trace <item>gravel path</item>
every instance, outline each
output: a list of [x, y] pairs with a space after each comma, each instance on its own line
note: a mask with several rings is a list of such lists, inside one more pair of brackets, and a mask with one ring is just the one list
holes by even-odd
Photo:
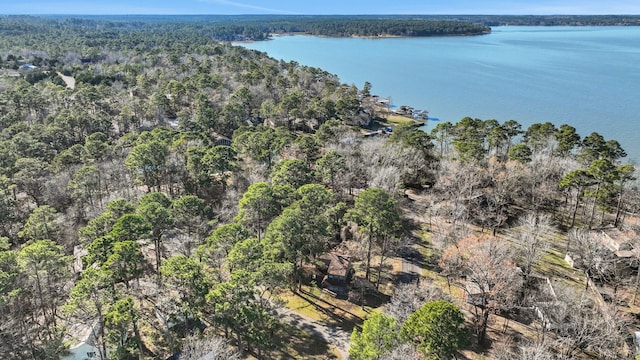
[[61, 77], [67, 86], [67, 88], [74, 89], [75, 87], [75, 81], [74, 77], [70, 76], [66, 76], [60, 72], [57, 72], [58, 76]]
[[279, 308], [277, 312], [281, 320], [301, 330], [305, 331], [322, 340], [336, 347], [340, 351], [342, 359], [348, 359], [348, 351], [350, 339], [350, 333], [321, 323], [286, 308]]

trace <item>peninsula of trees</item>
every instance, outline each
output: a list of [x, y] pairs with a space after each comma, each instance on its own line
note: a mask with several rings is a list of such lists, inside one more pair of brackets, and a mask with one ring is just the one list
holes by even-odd
[[252, 357], [256, 358], [449, 359], [462, 354], [469, 359], [617, 359], [634, 357], [633, 330], [638, 327], [640, 271], [640, 198], [635, 167], [623, 161], [626, 154], [618, 142], [595, 133], [579, 135], [570, 124], [535, 123], [525, 129], [519, 122], [466, 117], [455, 123], [441, 122], [428, 135], [407, 118], [394, 115], [365, 83], [362, 87], [342, 84], [336, 76], [317, 68], [271, 59], [265, 54], [215, 40], [214, 30], [204, 22], [82, 19], [64, 18], [0, 17], [0, 355], [12, 359], [67, 359], [71, 354], [102, 359], [163, 359], [180, 354], [180, 359]]
[[46, 31], [51, 28], [66, 29], [73, 27], [88, 31], [90, 36], [103, 31], [109, 31], [145, 33], [164, 32], [171, 27], [182, 33], [191, 32], [205, 38], [223, 41], [267, 40], [272, 34], [304, 34], [335, 37], [415, 37], [461, 35], [478, 35], [490, 33], [490, 27], [464, 20], [435, 19], [419, 16], [415, 17], [405, 16], [299, 16], [267, 15], [209, 16], [86, 16], [75, 18], [60, 17], [34, 18], [19, 16], [3, 16], [3, 25], [12, 24], [12, 29], [4, 29], [11, 33], [18, 31]]

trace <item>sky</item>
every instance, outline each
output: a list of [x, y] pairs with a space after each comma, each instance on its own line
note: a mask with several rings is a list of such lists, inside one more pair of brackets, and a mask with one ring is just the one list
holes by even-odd
[[631, 14], [640, 15], [640, 0], [453, 0], [304, 0], [276, 0], [268, 1], [246, 0], [0, 0], [0, 14], [80, 14], [84, 15], [159, 14], [201, 14], [205, 15], [218, 14], [361, 14], [509, 14], [517, 15], [526, 14], [538, 15], [561, 14], [581, 15], [592, 14]]

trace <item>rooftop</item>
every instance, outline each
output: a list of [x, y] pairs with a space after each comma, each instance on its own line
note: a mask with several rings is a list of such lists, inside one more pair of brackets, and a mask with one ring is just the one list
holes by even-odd
[[338, 254], [334, 253], [327, 253], [323, 255], [318, 258], [328, 263], [327, 275], [328, 274], [335, 276], [347, 277], [350, 267], [350, 261], [348, 256]]

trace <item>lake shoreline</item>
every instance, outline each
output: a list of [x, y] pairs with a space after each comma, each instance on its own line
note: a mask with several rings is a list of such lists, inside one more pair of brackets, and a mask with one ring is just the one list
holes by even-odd
[[400, 39], [423, 38], [457, 37], [478, 36], [482, 36], [491, 34], [491, 31], [480, 33], [458, 34], [427, 35], [421, 36], [407, 36], [387, 34], [372, 36], [364, 36], [356, 35], [344, 36], [322, 35], [312, 34], [304, 32], [284, 33], [277, 33], [269, 34], [267, 38], [260, 40], [244, 40], [232, 41], [231, 44], [234, 45], [242, 46], [242, 44], [249, 44], [259, 42], [271, 41], [279, 37], [302, 36], [335, 39], [365, 39], [369, 40], [386, 39]]
[[[371, 92], [384, 97], [392, 96], [395, 103], [426, 109], [441, 122], [456, 122], [467, 116], [482, 119], [497, 119], [500, 123], [514, 118], [526, 128], [534, 123], [572, 124], [583, 138], [595, 131], [606, 138], [618, 140], [629, 155], [630, 160], [640, 159], [640, 145], [636, 134], [640, 134], [640, 105], [633, 94], [640, 93], [640, 75], [636, 64], [640, 63], [640, 27], [608, 26], [508, 26], [494, 28], [492, 33], [485, 36], [411, 38], [387, 38], [374, 41], [358, 38], [329, 38], [310, 36], [281, 36], [267, 42], [256, 42], [242, 46], [268, 53], [272, 57], [322, 69], [338, 76], [341, 82], [361, 86], [367, 81], [373, 85]], [[427, 121], [427, 132], [436, 124]]]

